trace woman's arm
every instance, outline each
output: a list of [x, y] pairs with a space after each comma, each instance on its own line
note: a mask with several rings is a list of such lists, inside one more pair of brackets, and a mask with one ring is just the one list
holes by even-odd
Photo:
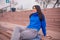
[[46, 36], [46, 21], [44, 16], [44, 21], [43, 19], [41, 23], [42, 29], [42, 33], [43, 31], [44, 36]]

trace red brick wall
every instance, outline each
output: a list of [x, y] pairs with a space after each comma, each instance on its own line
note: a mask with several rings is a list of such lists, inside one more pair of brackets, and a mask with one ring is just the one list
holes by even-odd
[[[28, 25], [29, 23], [29, 15], [33, 12], [31, 11], [23, 11], [19, 12], [7, 12], [3, 14], [3, 17], [1, 13], [0, 15], [0, 21], [9, 22], [18, 24], [23, 25]], [[46, 18], [47, 26], [48, 28], [53, 27], [50, 29], [56, 29], [56, 31], [59, 27], [60, 29], [60, 8], [53, 8], [51, 9], [44, 9], [43, 12]]]
[[29, 10], [27, 11], [15, 12], [9, 12], [3, 13], [3, 17], [1, 13], [0, 15], [0, 21], [9, 22], [18, 24], [23, 25], [28, 25], [29, 21], [29, 16], [32, 12]]
[[48, 29], [51, 29], [49, 28], [54, 29], [57, 31], [58, 30], [59, 32], [60, 28], [60, 8], [55, 8], [51, 9], [45, 9], [45, 13], [47, 25]]

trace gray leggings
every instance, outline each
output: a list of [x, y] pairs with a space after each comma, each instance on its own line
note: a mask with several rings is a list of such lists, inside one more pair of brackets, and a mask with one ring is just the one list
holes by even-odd
[[36, 29], [29, 29], [22, 27], [15, 27], [15, 28], [12, 34], [11, 40], [15, 40], [26, 39], [32, 39], [36, 37], [38, 33]]

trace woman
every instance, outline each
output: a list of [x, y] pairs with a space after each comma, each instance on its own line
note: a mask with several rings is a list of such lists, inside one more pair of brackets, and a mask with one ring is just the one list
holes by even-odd
[[[19, 39], [15, 37], [17, 39], [14, 39], [14, 36], [19, 34], [16, 33], [21, 32], [20, 33], [20, 40], [22, 39], [26, 39], [30, 40], [28, 39], [35, 40], [41, 40], [36, 38], [39, 36], [37, 36], [40, 29], [41, 27], [42, 29], [42, 33], [43, 31], [44, 36], [46, 36], [46, 23], [45, 18], [42, 12], [41, 11], [40, 6], [38, 5], [34, 5], [33, 8], [34, 13], [33, 13], [29, 16], [30, 20], [30, 22], [28, 26], [26, 27], [28, 28], [21, 28], [23, 27], [17, 28], [16, 27], [15, 31], [12, 36], [12, 40], [19, 40]], [[18, 32], [16, 32], [16, 31], [17, 31]], [[19, 37], [19, 36], [18, 35], [18, 37]]]

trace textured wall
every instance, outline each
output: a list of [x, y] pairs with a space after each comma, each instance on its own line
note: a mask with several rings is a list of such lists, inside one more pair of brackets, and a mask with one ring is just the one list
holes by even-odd
[[0, 17], [0, 21], [2, 21], [14, 23], [23, 25], [27, 25], [27, 24], [29, 21], [29, 16], [31, 13], [30, 9], [27, 13], [27, 11], [15, 12], [7, 12], [2, 14], [1, 12]]
[[47, 23], [47, 27], [50, 27], [48, 28], [53, 27], [50, 29], [54, 29], [59, 31], [60, 27], [60, 9], [58, 8], [53, 9], [55, 8], [51, 9], [45, 9], [46, 11], [46, 15], [45, 13]]

